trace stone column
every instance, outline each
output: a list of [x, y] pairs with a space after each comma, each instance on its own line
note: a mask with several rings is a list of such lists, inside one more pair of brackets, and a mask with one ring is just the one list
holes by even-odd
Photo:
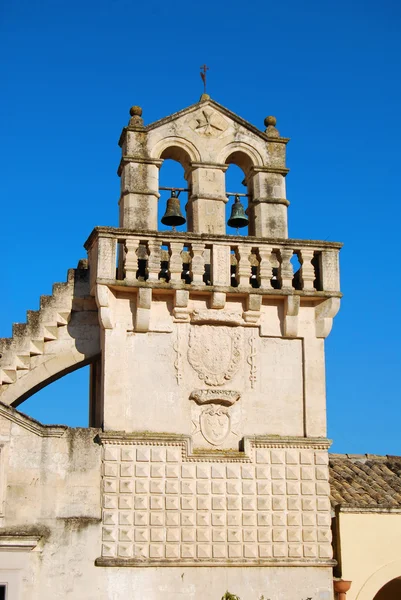
[[120, 212], [119, 227], [140, 231], [154, 231], [158, 229], [158, 199], [160, 195], [158, 191], [159, 169], [162, 161], [149, 158], [147, 151], [147, 133], [143, 125], [143, 121], [141, 117], [142, 111], [140, 107], [135, 106], [130, 109], [131, 118], [128, 126], [123, 131], [119, 143], [122, 148], [122, 159], [118, 171], [121, 178]]
[[289, 202], [286, 198], [285, 177], [288, 171], [285, 165], [287, 138], [281, 138], [275, 126], [276, 121], [275, 117], [268, 117], [264, 120], [267, 127], [265, 132], [269, 138], [267, 144], [269, 155], [269, 163], [265, 166], [252, 168], [246, 179], [252, 198], [249, 204], [249, 234], [259, 237], [275, 238], [288, 238], [287, 209]]
[[188, 202], [187, 209], [188, 231], [197, 233], [226, 234], [225, 210], [225, 206], [227, 199], [225, 192], [225, 177], [224, 175], [229, 165], [208, 164], [192, 163], [191, 169], [186, 175], [191, 192]]

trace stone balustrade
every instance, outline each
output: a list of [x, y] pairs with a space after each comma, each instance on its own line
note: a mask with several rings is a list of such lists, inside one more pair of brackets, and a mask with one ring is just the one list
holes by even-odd
[[151, 232], [135, 233], [129, 230], [97, 227], [84, 245], [88, 252], [92, 286], [98, 281], [143, 287], [160, 285], [173, 287], [190, 286], [203, 286], [257, 289], [267, 293], [290, 293], [297, 291], [309, 295], [320, 293], [338, 294], [340, 290], [338, 256], [342, 244], [331, 242], [286, 239], [274, 240], [247, 237], [171, 232]]

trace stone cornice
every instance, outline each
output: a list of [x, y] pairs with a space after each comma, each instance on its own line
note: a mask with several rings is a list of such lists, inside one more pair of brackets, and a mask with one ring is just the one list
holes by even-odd
[[120, 161], [117, 171], [118, 176], [121, 176], [123, 167], [127, 164], [132, 163], [143, 164], [154, 165], [159, 167], [163, 164], [163, 159], [154, 159], [146, 157], [139, 156], [133, 155], [123, 155]]
[[188, 170], [192, 170], [198, 168], [216, 169], [221, 171], [226, 172], [230, 165], [226, 164], [212, 163], [210, 163], [192, 162]]
[[280, 167], [266, 166], [260, 167], [256, 166], [252, 166], [248, 175], [247, 178], [251, 177], [257, 173], [263, 172], [266, 173], [276, 173], [285, 176], [290, 172], [290, 169], [285, 167]]
[[[312, 300], [321, 301], [328, 298], [343, 298], [342, 292], [332, 291], [298, 290], [289, 290], [285, 289], [279, 290], [273, 289], [252, 288], [240, 286], [234, 288], [230, 286], [212, 285], [208, 286], [169, 281], [168, 283], [160, 281], [131, 281], [108, 279], [97, 279], [98, 284], [106, 285], [116, 291], [143, 288], [166, 290], [187, 290], [192, 293], [211, 294], [214, 292], [220, 292], [232, 296], [247, 296], [251, 294], [266, 296], [273, 298], [285, 298], [291, 296], [298, 296]], [[243, 326], [256, 326], [251, 323], [242, 323]]]
[[163, 446], [180, 446], [182, 450], [182, 459], [186, 462], [216, 462], [247, 463], [252, 462], [251, 453], [254, 448], [291, 448], [321, 450], [327, 451], [332, 442], [326, 438], [308, 438], [292, 436], [276, 436], [272, 435], [258, 436], [244, 436], [244, 451], [239, 451], [232, 449], [223, 450], [198, 448], [193, 448], [191, 436], [176, 434], [149, 432], [128, 432], [111, 431], [99, 433], [98, 440], [104, 445], [129, 445], [133, 444], [140, 445]]
[[256, 198], [258, 197], [250, 199], [250, 203], [251, 205], [264, 204], [280, 204], [284, 205], [288, 207], [290, 204], [289, 200], [285, 198]]

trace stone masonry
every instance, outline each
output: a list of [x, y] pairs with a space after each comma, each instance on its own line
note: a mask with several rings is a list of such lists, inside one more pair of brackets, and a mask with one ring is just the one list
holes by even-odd
[[[27, 323], [14, 325], [13, 339], [0, 341], [0, 582], [7, 586], [7, 600], [96, 599], [173, 600], [203, 598], [219, 600], [227, 590], [244, 600], [333, 600], [333, 575], [326, 425], [324, 343], [340, 304], [338, 255], [341, 243], [288, 239], [285, 150], [288, 139], [280, 136], [274, 116], [266, 118], [263, 132], [204, 95], [197, 104], [145, 127], [140, 107], [132, 106], [130, 120], [121, 135], [120, 228], [96, 227], [84, 245], [89, 257], [70, 272], [66, 283], [55, 285], [53, 296], [42, 298], [40, 311], [29, 313]], [[89, 429], [43, 426], [15, 410], [27, 397], [55, 379], [90, 363]], [[188, 186], [187, 232], [159, 231], [159, 169], [166, 158], [182, 164]], [[249, 236], [225, 234], [225, 172], [231, 163], [242, 168], [248, 196]]]

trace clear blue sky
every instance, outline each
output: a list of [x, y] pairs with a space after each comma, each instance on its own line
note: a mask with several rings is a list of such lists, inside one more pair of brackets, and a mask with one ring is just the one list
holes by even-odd
[[[341, 255], [342, 307], [326, 345], [329, 434], [334, 440], [333, 451], [400, 454], [401, 396], [399, 378], [401, 367], [400, 275], [399, 271], [401, 94], [401, 7], [399, 0], [315, 2], [250, 0], [244, 3], [206, 0], [200, 3], [178, 1], [70, 0], [3, 0], [0, 9], [1, 82], [2, 250], [0, 336], [11, 335], [11, 323], [25, 321], [25, 310], [38, 308], [39, 295], [51, 293], [52, 282], [65, 280], [66, 271], [85, 255], [82, 245], [95, 225], [117, 225], [119, 184], [116, 173], [120, 152], [117, 142], [131, 105], [142, 105], [146, 124], [196, 102], [202, 91], [198, 67], [205, 62], [209, 65], [209, 93], [217, 101], [262, 129], [265, 115], [274, 114], [281, 134], [292, 138], [288, 148], [289, 229], [291, 237], [342, 241], [345, 245]], [[45, 422], [87, 423], [87, 369], [50, 386], [20, 408]]]

